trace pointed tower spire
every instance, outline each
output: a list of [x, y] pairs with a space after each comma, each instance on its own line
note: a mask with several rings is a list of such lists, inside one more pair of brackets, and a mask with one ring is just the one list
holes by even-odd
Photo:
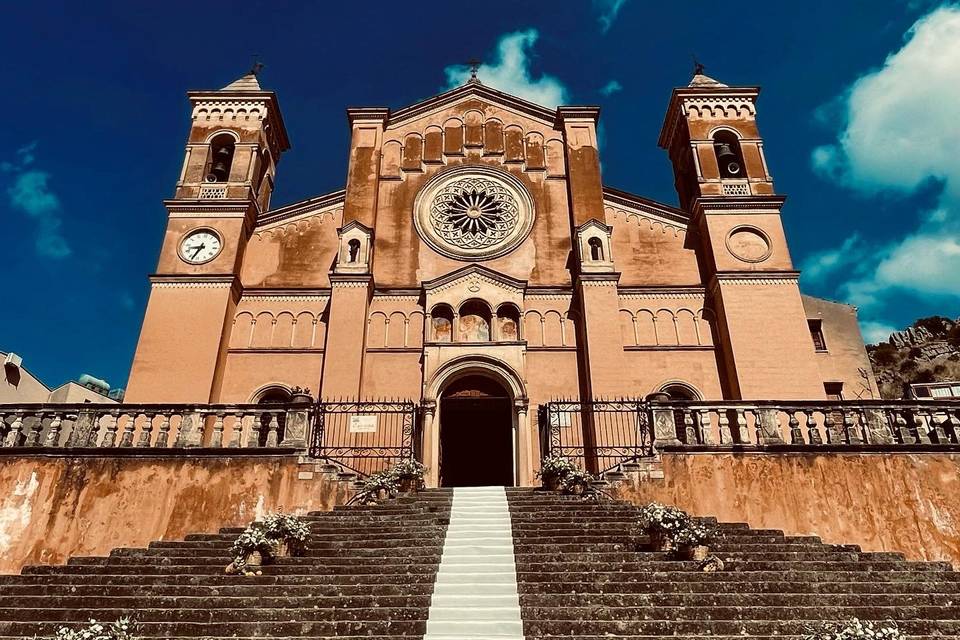
[[717, 88], [727, 87], [728, 85], [722, 83], [709, 76], [704, 73], [704, 65], [695, 58], [694, 59], [694, 73], [692, 78], [687, 87], [719, 87]]
[[250, 70], [245, 75], [229, 84], [221, 89], [223, 91], [243, 91], [258, 92], [263, 91], [258, 80], [258, 75], [264, 66], [261, 62], [255, 62]]

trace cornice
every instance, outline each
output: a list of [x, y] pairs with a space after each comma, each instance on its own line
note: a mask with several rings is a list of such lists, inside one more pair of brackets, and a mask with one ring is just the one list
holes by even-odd
[[210, 217], [245, 217], [249, 214], [256, 212], [256, 204], [247, 199], [219, 199], [215, 200], [205, 199], [170, 199], [162, 201], [171, 218]]
[[480, 265], [471, 265], [422, 283], [423, 289], [429, 292], [445, 290], [460, 280], [474, 278], [503, 287], [511, 288], [523, 293], [528, 282], [510, 277]]
[[777, 271], [747, 272], [718, 272], [712, 276], [710, 284], [711, 290], [721, 285], [775, 285], [798, 284], [800, 272], [792, 270], [779, 270]]
[[577, 275], [575, 286], [586, 287], [617, 286], [622, 273], [618, 272], [612, 272], [608, 273], [581, 273]]
[[672, 144], [676, 131], [678, 123], [683, 116], [683, 101], [692, 99], [701, 100], [728, 98], [743, 100], [754, 103], [760, 92], [760, 88], [755, 86], [751, 87], [709, 87], [679, 87], [674, 89], [670, 98], [657, 144], [662, 148], [669, 149]]
[[350, 107], [346, 109], [348, 121], [351, 126], [358, 122], [375, 122], [384, 127], [390, 116], [390, 109], [386, 107]]
[[332, 288], [339, 287], [371, 287], [373, 279], [370, 274], [344, 274], [330, 273], [329, 278]]
[[640, 300], [663, 299], [704, 299], [706, 296], [706, 289], [702, 287], [644, 287], [642, 288], [623, 288], [619, 290], [618, 295], [621, 300]]
[[257, 229], [280, 222], [284, 222], [303, 215], [311, 215], [344, 203], [345, 199], [345, 190], [340, 190], [317, 196], [266, 212], [257, 219]]
[[188, 91], [187, 96], [194, 107], [204, 102], [223, 104], [238, 103], [265, 103], [269, 105], [267, 118], [272, 120], [277, 126], [277, 137], [281, 152], [288, 150], [291, 146], [282, 115], [278, 98], [274, 92], [270, 91], [211, 90], [213, 91]]
[[152, 288], [234, 288], [241, 292], [242, 288], [237, 277], [232, 275], [194, 275], [172, 274], [150, 274], [149, 279]]
[[744, 213], [748, 212], [769, 213], [779, 213], [787, 197], [780, 195], [740, 196], [718, 196], [700, 196], [693, 203], [692, 210], [695, 217], [708, 213], [720, 212], [725, 213]]
[[629, 209], [644, 213], [665, 222], [673, 224], [685, 229], [690, 221], [690, 214], [684, 210], [647, 198], [607, 186], [603, 186], [604, 203]]
[[558, 106], [556, 110], [554, 127], [558, 129], [562, 129], [564, 122], [568, 120], [588, 120], [595, 124], [598, 122], [600, 114], [600, 107], [589, 105], [573, 105], [569, 106]]
[[431, 111], [448, 105], [470, 95], [475, 95], [511, 109], [538, 120], [552, 127], [555, 122], [555, 111], [506, 93], [497, 90], [478, 82], [465, 84], [417, 103], [392, 112], [387, 123], [387, 127], [393, 127], [403, 122], [423, 115]]

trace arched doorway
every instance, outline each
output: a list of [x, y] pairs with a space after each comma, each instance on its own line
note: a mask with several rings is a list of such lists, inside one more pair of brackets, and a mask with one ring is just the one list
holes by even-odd
[[440, 399], [439, 475], [440, 485], [445, 487], [468, 486], [512, 486], [514, 482], [514, 461], [513, 412], [509, 391], [491, 378], [478, 375], [469, 375], [457, 379], [445, 388]]

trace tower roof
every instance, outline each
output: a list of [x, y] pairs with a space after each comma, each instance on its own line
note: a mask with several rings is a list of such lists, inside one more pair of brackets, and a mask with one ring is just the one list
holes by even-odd
[[245, 75], [222, 88], [221, 91], [259, 92], [263, 91], [259, 83], [256, 72], [250, 71]]
[[728, 87], [728, 85], [722, 83], [703, 73], [701, 69], [697, 71], [687, 86], [692, 88], [705, 87]]

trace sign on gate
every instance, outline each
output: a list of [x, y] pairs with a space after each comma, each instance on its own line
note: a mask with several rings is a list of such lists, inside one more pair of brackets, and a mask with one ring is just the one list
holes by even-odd
[[377, 430], [377, 415], [356, 415], [350, 416], [349, 429], [350, 433], [375, 433]]

